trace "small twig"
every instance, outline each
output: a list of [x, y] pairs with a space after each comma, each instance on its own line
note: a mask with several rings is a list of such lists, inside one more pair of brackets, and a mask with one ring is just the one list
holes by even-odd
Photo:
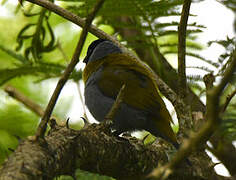
[[105, 120], [105, 121], [112, 120], [115, 114], [120, 106], [121, 102], [122, 103], [124, 95], [125, 84], [123, 84], [117, 96], [115, 101], [112, 106], [108, 114], [106, 115]]
[[[89, 27], [91, 24], [96, 14], [101, 7], [104, 2], [104, 0], [99, 0], [95, 6], [93, 10], [88, 16], [86, 19], [85, 24], [83, 29], [78, 43], [74, 53], [72, 59], [70, 63], [67, 67], [62, 76], [59, 80], [56, 87], [50, 100], [40, 123], [37, 129], [36, 134], [36, 139], [41, 138], [43, 138], [47, 127], [47, 124], [51, 115], [58, 98], [61, 91], [63, 87], [68, 79], [76, 64], [78, 63], [80, 54], [87, 35], [88, 33]], [[37, 2], [39, 1], [35, 1], [33, 2]]]
[[12, 86], [10, 85], [8, 85], [4, 87], [4, 91], [10, 96], [22, 103], [28, 108], [32, 111], [34, 112], [41, 117], [43, 116], [44, 112], [42, 107], [34, 102], [23, 94], [16, 89]]
[[[10, 85], [8, 85], [4, 87], [4, 91], [10, 96], [23, 104], [29, 109], [36, 114], [41, 117], [43, 116], [44, 112], [43, 108], [41, 106], [34, 102], [23, 94], [17, 90], [17, 89]], [[62, 121], [57, 117], [53, 116], [51, 117], [57, 120]]]
[[186, 72], [185, 56], [186, 54], [186, 35], [187, 23], [189, 15], [191, 0], [184, 0], [181, 16], [180, 23], [178, 29], [178, 70], [179, 86], [179, 90], [178, 94], [180, 98], [184, 99], [186, 97], [187, 91]]
[[[195, 149], [200, 143], [204, 143], [205, 142], [211, 137], [212, 133], [216, 130], [220, 123], [220, 119], [219, 100], [221, 94], [223, 90], [230, 80], [236, 68], [236, 52], [235, 50], [232, 57], [232, 61], [227, 68], [221, 81], [218, 85], [218, 86], [210, 88], [207, 91], [207, 108], [206, 117], [207, 121], [199, 131], [191, 136], [191, 138], [183, 142], [183, 143], [180, 149], [175, 155], [171, 161], [165, 165], [166, 166], [156, 168], [150, 175], [150, 176], [155, 178], [157, 179], [161, 177], [163, 178], [161, 179], [167, 178], [172, 171], [181, 161], [192, 153], [193, 149]], [[213, 83], [213, 81], [208, 81], [210, 82], [205, 82], [208, 83]], [[213, 85], [208, 84], [208, 87], [211, 87]]]
[[228, 95], [223, 106], [222, 110], [221, 111], [222, 113], [225, 112], [229, 104], [232, 99], [236, 94], [236, 88], [232, 93]]

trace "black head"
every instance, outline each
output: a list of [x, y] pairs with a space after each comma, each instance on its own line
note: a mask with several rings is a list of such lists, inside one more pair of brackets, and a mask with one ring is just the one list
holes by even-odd
[[89, 46], [87, 52], [87, 54], [83, 62], [87, 64], [89, 62], [92, 60], [95, 60], [100, 59], [108, 55], [108, 54], [115, 53], [121, 53], [121, 49], [117, 46], [112, 43], [111, 41], [104, 39], [100, 39], [93, 41]]

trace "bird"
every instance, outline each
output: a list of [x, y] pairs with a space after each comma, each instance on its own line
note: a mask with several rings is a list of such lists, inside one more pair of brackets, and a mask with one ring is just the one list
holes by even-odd
[[131, 132], [140, 130], [144, 130], [149, 132], [156, 137], [160, 137], [173, 145], [177, 149], [180, 147], [175, 134], [171, 127], [172, 119], [168, 110], [167, 109], [165, 104], [159, 93], [159, 90], [153, 74], [154, 72], [145, 64], [132, 56], [110, 40], [102, 39], [97, 39], [90, 44], [87, 51], [87, 54], [83, 61], [86, 65], [83, 71], [83, 80], [85, 84], [84, 94], [85, 100], [85, 104], [92, 115], [97, 121], [102, 122], [110, 110], [123, 84], [126, 84], [123, 93], [123, 100], [115, 114], [112, 121], [112, 127], [115, 131], [114, 134], [119, 135], [125, 132]]

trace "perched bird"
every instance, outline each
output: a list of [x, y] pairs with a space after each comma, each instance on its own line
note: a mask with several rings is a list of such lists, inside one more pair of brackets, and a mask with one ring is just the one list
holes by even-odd
[[103, 121], [105, 117], [111, 108], [123, 84], [125, 85], [123, 101], [114, 116], [113, 123], [113, 127], [117, 135], [127, 131], [145, 130], [157, 137], [161, 137], [174, 145], [178, 149], [179, 145], [175, 135], [170, 125], [172, 121], [171, 117], [162, 99], [159, 94], [157, 85], [153, 77], [153, 72], [144, 63], [140, 62], [123, 51], [111, 41], [103, 39], [98, 39], [91, 43], [88, 49], [87, 54], [83, 62], [87, 64], [83, 72], [83, 78], [85, 85], [85, 103], [89, 110], [96, 120]]

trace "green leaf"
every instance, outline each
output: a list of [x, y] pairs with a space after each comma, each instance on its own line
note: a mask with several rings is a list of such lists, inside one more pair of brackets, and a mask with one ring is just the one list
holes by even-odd
[[64, 69], [64, 67], [63, 66], [51, 64], [50, 64], [43, 63], [32, 66], [30, 65], [26, 66], [22, 66], [15, 68], [10, 69], [6, 69], [0, 70], [0, 86], [7, 82], [8, 81], [16, 77], [27, 75], [32, 75], [46, 78], [59, 77]]
[[25, 57], [18, 53], [17, 53], [14, 51], [8, 48], [7, 48], [0, 44], [0, 49], [5, 52], [12, 57], [24, 64], [28, 64], [29, 62]]

